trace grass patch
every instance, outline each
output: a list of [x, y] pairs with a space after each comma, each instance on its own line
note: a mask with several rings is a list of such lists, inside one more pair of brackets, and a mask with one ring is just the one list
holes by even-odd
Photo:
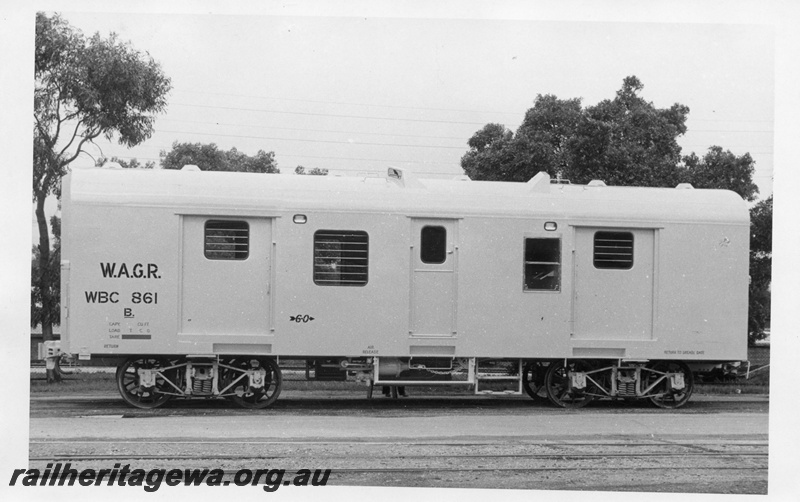
[[747, 374], [742, 370], [736, 380], [732, 382], [695, 382], [695, 392], [703, 394], [721, 395], [734, 394], [769, 394], [769, 366], [759, 368], [754, 368], [746, 379]]
[[726, 395], [737, 394], [760, 395], [769, 395], [769, 385], [741, 383], [731, 383], [729, 384], [700, 384], [695, 386], [695, 393], [706, 395]]
[[64, 375], [63, 381], [56, 383], [48, 384], [44, 374], [31, 374], [30, 391], [31, 395], [74, 394], [81, 394], [104, 393], [111, 392], [116, 393], [117, 391], [114, 373], [69, 373]]
[[717, 383], [699, 383], [695, 384], [695, 392], [702, 394], [720, 395], [737, 394], [758, 394], [769, 395], [769, 373], [757, 373], [752, 375], [750, 379], [741, 378], [733, 382]]

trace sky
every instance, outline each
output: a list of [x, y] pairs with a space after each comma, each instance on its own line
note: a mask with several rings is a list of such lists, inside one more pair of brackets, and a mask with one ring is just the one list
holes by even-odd
[[[679, 140], [684, 152], [702, 154], [712, 145], [754, 158], [761, 199], [776, 191], [772, 328], [775, 359], [798, 353], [798, 323], [794, 315], [800, 277], [794, 264], [800, 239], [792, 219], [798, 210], [793, 188], [800, 184], [795, 155], [800, 105], [800, 46], [797, 33], [800, 18], [792, 2], [736, 0], [663, 1], [605, 0], [455, 2], [316, 1], [264, 2], [171, 1], [13, 0], [0, 4], [0, 108], [0, 133], [6, 158], [0, 172], [0, 208], [13, 238], [0, 247], [0, 320], [6, 336], [8, 359], [25, 363], [31, 238], [30, 158], [34, 12], [57, 12], [86, 35], [115, 33], [158, 61], [173, 84], [166, 113], [157, 117], [153, 137], [132, 150], [102, 140], [73, 166], [91, 166], [99, 155], [158, 162], [160, 150], [169, 150], [174, 141], [212, 143], [253, 155], [259, 150], [273, 151], [282, 173], [292, 173], [297, 165], [324, 168], [340, 174], [384, 173], [389, 165], [431, 176], [461, 175], [459, 161], [473, 132], [494, 121], [515, 130], [538, 94], [553, 94], [563, 99], [580, 97], [585, 107], [613, 97], [627, 75], [635, 75], [645, 84], [641, 96], [663, 109], [677, 103], [689, 106], [688, 133]], [[798, 443], [791, 401], [777, 398], [797, 391], [784, 385], [794, 380], [794, 360], [774, 367], [774, 395], [770, 407], [771, 447], [780, 459], [794, 458], [791, 447]], [[27, 427], [27, 371], [9, 373], [7, 402]], [[794, 463], [781, 460], [770, 464], [770, 492], [779, 494], [793, 486]], [[0, 474], [7, 473], [9, 459], [25, 458], [28, 446], [25, 434], [3, 435], [6, 452]]]
[[641, 96], [663, 109], [677, 102], [689, 107], [688, 133], [679, 140], [684, 152], [703, 154], [714, 144], [740, 155], [749, 152], [756, 162], [755, 180], [763, 198], [772, 192], [774, 99], [774, 33], [770, 26], [697, 23], [566, 22], [562, 21], [309, 16], [134, 14], [61, 10], [64, 19], [87, 35], [115, 33], [159, 62], [173, 85], [166, 112], [157, 117], [153, 137], [133, 149], [100, 140], [74, 166], [92, 166], [99, 156], [159, 162], [159, 152], [170, 150], [173, 142], [209, 143], [253, 155], [259, 150], [272, 151], [283, 173], [292, 173], [297, 165], [322, 168], [343, 174], [385, 173], [387, 166], [401, 167], [423, 175], [450, 176], [462, 174], [460, 159], [467, 150], [466, 141], [485, 124], [495, 121], [515, 130], [538, 94], [553, 94], [563, 99], [581, 97], [585, 107], [613, 97], [627, 75], [637, 75], [644, 85]]

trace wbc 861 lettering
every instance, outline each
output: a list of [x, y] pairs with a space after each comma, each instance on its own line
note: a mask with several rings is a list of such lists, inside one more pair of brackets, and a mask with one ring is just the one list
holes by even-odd
[[[119, 292], [115, 291], [110, 292], [106, 291], [85, 291], [84, 294], [87, 303], [97, 303], [101, 304], [108, 303], [120, 303]], [[158, 292], [131, 292], [130, 302], [134, 304], [158, 304]]]

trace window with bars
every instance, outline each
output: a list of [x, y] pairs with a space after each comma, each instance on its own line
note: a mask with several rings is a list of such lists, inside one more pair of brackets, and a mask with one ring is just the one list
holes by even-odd
[[205, 222], [204, 239], [204, 253], [206, 258], [214, 260], [244, 260], [248, 258], [249, 252], [249, 224], [245, 221], [217, 220], [209, 220]]
[[606, 231], [597, 231], [594, 236], [594, 256], [593, 261], [595, 268], [602, 269], [613, 269], [624, 270], [631, 269], [633, 265], [634, 253], [634, 238], [632, 232]]
[[323, 286], [362, 286], [367, 284], [368, 278], [368, 234], [363, 231], [329, 230], [320, 230], [314, 233], [314, 283]]
[[561, 259], [561, 242], [559, 238], [525, 238], [524, 290], [531, 290], [560, 291]]

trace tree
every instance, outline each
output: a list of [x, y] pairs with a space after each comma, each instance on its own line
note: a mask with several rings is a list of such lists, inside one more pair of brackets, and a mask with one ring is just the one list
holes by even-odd
[[699, 158], [694, 152], [687, 156], [683, 157], [683, 181], [690, 183], [696, 188], [706, 188], [727, 189], [736, 192], [744, 199], [750, 202], [754, 201], [758, 192], [758, 188], [752, 180], [755, 167], [752, 157], [747, 153], [738, 157], [729, 151], [724, 151], [720, 146], [711, 146], [703, 158]]
[[192, 164], [198, 166], [202, 170], [227, 170], [226, 161], [224, 152], [220, 151], [214, 143], [208, 144], [192, 143], [180, 143], [176, 141], [172, 145], [172, 150], [168, 152], [162, 150], [160, 153], [160, 161], [162, 169], [181, 169], [183, 166]]
[[155, 162], [149, 161], [144, 164], [140, 163], [137, 158], [131, 158], [128, 162], [118, 157], [114, 156], [110, 159], [103, 157], [99, 158], [96, 163], [96, 167], [101, 167], [105, 165], [109, 162], [115, 162], [119, 164], [122, 168], [131, 169], [155, 169]]
[[[166, 106], [166, 96], [172, 85], [152, 57], [134, 50], [129, 43], [120, 42], [114, 33], [103, 39], [98, 33], [88, 39], [57, 15], [50, 17], [38, 12], [36, 18], [35, 53], [33, 191], [33, 198], [39, 233], [39, 242], [36, 253], [38, 265], [33, 267], [32, 300], [41, 309], [33, 318], [41, 320], [43, 339], [52, 341], [52, 326], [59, 323], [57, 306], [59, 287], [51, 270], [53, 263], [44, 208], [45, 199], [52, 194], [60, 198], [60, 181], [71, 163], [101, 136], [110, 140], [116, 136], [119, 143], [130, 147], [138, 144], [151, 136], [156, 113], [162, 112]], [[48, 380], [56, 379], [57, 372], [48, 373]]]
[[[569, 176], [572, 159], [570, 144], [574, 137], [580, 124], [582, 112], [580, 99], [561, 100], [551, 95], [542, 96], [538, 95], [533, 108], [528, 110], [522, 123], [517, 132], [519, 143], [517, 149], [527, 153], [528, 158], [523, 161], [523, 165], [529, 166], [534, 165], [540, 167], [539, 171], [545, 171], [553, 177], [562, 176]], [[525, 172], [524, 177], [529, 173]]]
[[186, 165], [197, 165], [202, 171], [230, 171], [260, 173], [280, 173], [274, 158], [274, 152], [266, 152], [260, 149], [255, 156], [250, 156], [238, 151], [235, 147], [228, 151], [220, 150], [214, 142], [209, 144], [193, 143], [180, 143], [176, 141], [169, 152], [162, 150], [160, 153], [161, 165], [163, 169], [180, 169]]
[[466, 174], [472, 179], [491, 181], [528, 181], [526, 180], [518, 180], [510, 174], [513, 157], [510, 147], [514, 134], [501, 124], [487, 124], [484, 128], [474, 134], [468, 142], [471, 150], [462, 157], [461, 164]]
[[611, 185], [674, 186], [681, 182], [680, 150], [676, 139], [686, 131], [685, 123], [689, 109], [678, 103], [667, 109], [659, 109], [639, 96], [643, 86], [635, 76], [624, 78], [622, 87], [613, 99], [603, 101], [592, 107], [582, 108], [580, 98], [563, 100], [551, 95], [538, 95], [532, 108], [527, 111], [520, 126], [514, 134], [497, 124], [489, 124], [473, 135], [468, 142], [470, 149], [462, 158], [461, 162], [466, 174], [473, 179], [516, 181], [526, 181], [542, 170], [553, 176], [559, 175], [575, 183], [586, 183], [594, 179], [601, 179]]
[[300, 175], [328, 175], [328, 169], [316, 168], [312, 168], [308, 170], [304, 167], [300, 165], [295, 168], [295, 174]]
[[773, 199], [771, 195], [769, 198], [756, 204], [751, 210], [750, 273], [748, 330], [750, 343], [765, 338], [765, 329], [769, 322], [770, 318], [771, 295], [770, 291], [771, 279], [772, 227], [772, 213]]
[[583, 119], [579, 123], [572, 146], [571, 164], [566, 177], [573, 182], [584, 184], [594, 179], [601, 179], [610, 185], [663, 186], [675, 186], [680, 182], [679, 167], [681, 149], [676, 139], [686, 132], [685, 122], [689, 111], [688, 107], [676, 103], [667, 109], [659, 109], [638, 95], [644, 86], [634, 75], [624, 79], [622, 87], [613, 100], [605, 100], [592, 107], [586, 108]]
[[[31, 325], [36, 326], [44, 323], [46, 319], [60, 319], [60, 249], [61, 245], [60, 232], [61, 220], [55, 215], [49, 219], [53, 235], [53, 245], [47, 260], [42, 260], [38, 246], [33, 246], [31, 270], [32, 270], [32, 278], [38, 278], [44, 275], [47, 279], [46, 281], [34, 280], [32, 284], [31, 297]], [[42, 290], [43, 285], [49, 289]], [[48, 298], [53, 300], [47, 302]]]

